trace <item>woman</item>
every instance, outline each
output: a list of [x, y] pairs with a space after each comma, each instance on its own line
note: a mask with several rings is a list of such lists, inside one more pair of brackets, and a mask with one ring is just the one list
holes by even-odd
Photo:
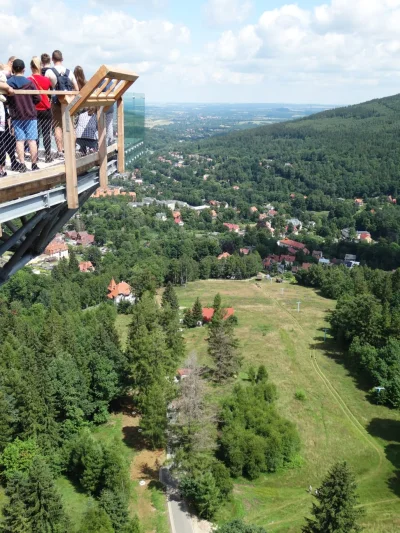
[[86, 83], [87, 83], [83, 69], [81, 66], [76, 66], [74, 70], [74, 74], [79, 88], [80, 91]]
[[[49, 96], [45, 94], [41, 94], [41, 101], [36, 105], [37, 113], [38, 137], [37, 142], [39, 150], [39, 140], [42, 135], [45, 152], [45, 162], [48, 163], [54, 161], [51, 152], [51, 141], [52, 119], [51, 102]], [[33, 81], [38, 90], [51, 90], [51, 83], [50, 79], [41, 75], [41, 63], [39, 57], [34, 56], [30, 63], [32, 74], [28, 79]]]

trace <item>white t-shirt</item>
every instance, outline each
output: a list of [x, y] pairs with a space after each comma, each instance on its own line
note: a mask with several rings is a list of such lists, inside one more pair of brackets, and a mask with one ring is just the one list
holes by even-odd
[[[50, 67], [46, 71], [45, 76], [50, 79], [51, 85], [54, 90], [57, 83], [57, 78], [55, 74]], [[54, 68], [60, 73], [58, 74], [63, 74], [66, 72], [67, 68], [62, 65], [58, 65], [53, 67]], [[77, 84], [76, 79], [72, 71], [70, 69], [69, 75], [70, 76], [68, 76], [72, 83], [74, 87], [77, 87]]]

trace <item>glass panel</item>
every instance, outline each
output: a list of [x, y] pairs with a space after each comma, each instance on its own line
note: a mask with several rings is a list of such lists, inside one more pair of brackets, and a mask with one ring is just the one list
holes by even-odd
[[145, 121], [145, 95], [142, 93], [130, 93], [124, 97], [125, 127], [125, 162], [128, 169], [130, 164], [144, 153]]

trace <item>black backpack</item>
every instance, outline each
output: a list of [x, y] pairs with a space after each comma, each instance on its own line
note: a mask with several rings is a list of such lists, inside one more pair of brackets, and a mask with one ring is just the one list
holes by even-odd
[[[73, 91], [74, 87], [69, 77], [70, 71], [69, 69], [66, 69], [64, 73], [60, 74], [56, 68], [51, 68], [57, 79], [57, 84], [56, 82], [55, 90], [64, 91]], [[53, 101], [59, 103], [57, 96], [53, 96]]]

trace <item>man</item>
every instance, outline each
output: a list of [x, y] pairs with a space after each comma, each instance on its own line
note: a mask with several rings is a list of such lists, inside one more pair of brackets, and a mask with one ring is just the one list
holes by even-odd
[[51, 60], [50, 56], [46, 53], [42, 53], [44, 54], [41, 54], [41, 72], [44, 77], [45, 75], [47, 70], [50, 69], [51, 69]]
[[[16, 148], [19, 161], [19, 172], [26, 172], [24, 146], [26, 141], [28, 142], [32, 165], [31, 164], [32, 171], [39, 169], [37, 163], [37, 145], [36, 141], [38, 137], [37, 122], [37, 113], [36, 106], [41, 100], [40, 95], [19, 95], [17, 94], [8, 98], [9, 106], [9, 110], [16, 141]], [[12, 66], [13, 75], [8, 80], [7, 84], [15, 90], [37, 90], [33, 82], [24, 76], [25, 70], [25, 65], [23, 61], [19, 59], [14, 59]]]
[[[53, 89], [58, 90], [74, 90], [79, 91], [78, 85], [75, 77], [72, 71], [63, 66], [63, 56], [60, 50], [55, 50], [52, 55], [52, 60], [54, 67], [46, 70], [45, 76], [50, 79]], [[54, 130], [58, 153], [58, 158], [62, 159], [64, 158], [63, 149], [62, 124], [62, 116], [61, 105], [57, 97], [53, 97], [52, 108]]]

